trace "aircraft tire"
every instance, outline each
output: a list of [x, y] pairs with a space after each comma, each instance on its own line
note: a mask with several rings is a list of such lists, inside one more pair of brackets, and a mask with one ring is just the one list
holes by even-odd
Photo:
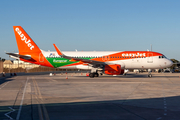
[[90, 73], [89, 76], [90, 78], [94, 78], [95, 74], [94, 76], [94, 73]]
[[94, 73], [94, 77], [99, 77], [99, 74], [98, 73]]

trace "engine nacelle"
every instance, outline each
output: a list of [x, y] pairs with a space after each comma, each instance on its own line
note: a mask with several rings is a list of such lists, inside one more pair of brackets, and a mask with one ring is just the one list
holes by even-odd
[[121, 69], [121, 74], [120, 72], [121, 75], [125, 73], [125, 70], [123, 69]]
[[[122, 70], [120, 65], [116, 64], [111, 64], [113, 65], [105, 65], [104, 72], [105, 74], [112, 75], [117, 75], [124, 73], [124, 70]], [[121, 72], [122, 72], [123, 73], [121, 73]]]

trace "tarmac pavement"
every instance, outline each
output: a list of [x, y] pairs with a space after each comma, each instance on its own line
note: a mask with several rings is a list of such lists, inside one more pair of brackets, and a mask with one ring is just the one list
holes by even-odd
[[54, 76], [49, 76], [49, 74], [29, 75], [24, 75], [5, 78], [0, 78], [0, 120], [16, 119], [17, 120], [179, 120], [180, 118], [180, 73], [153, 73], [153, 78], [148, 78], [146, 73], [142, 73], [138, 74], [130, 73], [126, 76], [112, 76], [104, 75], [97, 78], [91, 78], [87, 77], [85, 73], [73, 73], [61, 74], [59, 73]]

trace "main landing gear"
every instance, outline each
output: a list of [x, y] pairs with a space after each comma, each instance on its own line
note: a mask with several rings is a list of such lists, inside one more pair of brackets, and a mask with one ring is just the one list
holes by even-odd
[[97, 73], [90, 73], [89, 76], [90, 78], [99, 77], [99, 74]]

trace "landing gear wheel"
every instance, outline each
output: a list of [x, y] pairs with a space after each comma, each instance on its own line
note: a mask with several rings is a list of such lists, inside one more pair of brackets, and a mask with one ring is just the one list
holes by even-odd
[[153, 76], [150, 74], [147, 76], [150, 78]]
[[90, 78], [94, 78], [95, 74], [94, 76], [94, 73], [90, 73], [89, 76]]
[[99, 74], [98, 73], [94, 73], [94, 77], [99, 77]]

